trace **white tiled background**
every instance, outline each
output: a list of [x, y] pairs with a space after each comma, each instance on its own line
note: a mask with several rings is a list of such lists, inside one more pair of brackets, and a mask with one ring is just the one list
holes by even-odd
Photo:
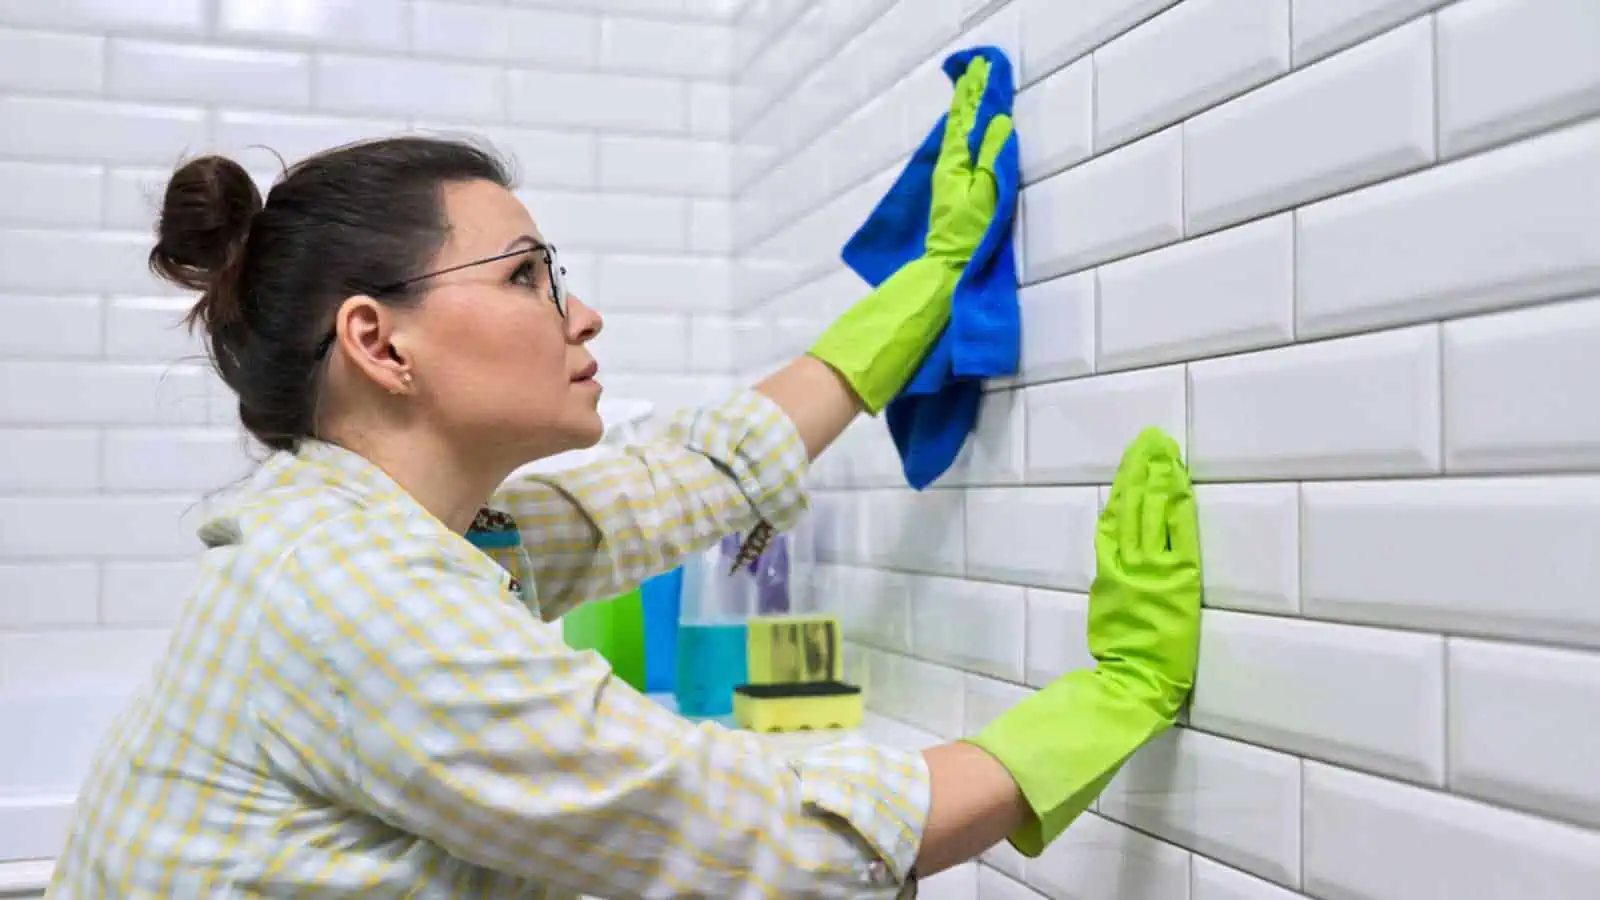
[[527, 202], [562, 253], [578, 290], [605, 309], [608, 332], [597, 342], [609, 393], [671, 402], [726, 385], [730, 369], [731, 27], [724, 4], [710, 0], [624, 0], [510, 4], [430, 0], [0, 0], [0, 688], [59, 678], [63, 670], [119, 669], [149, 658], [177, 611], [196, 545], [191, 521], [203, 496], [242, 474], [249, 462], [231, 395], [208, 370], [201, 345], [176, 324], [192, 298], [165, 290], [145, 269], [154, 216], [165, 178], [182, 157], [212, 148], [234, 154], [269, 184], [278, 162], [261, 144], [290, 161], [340, 142], [410, 129], [477, 134], [515, 159]]
[[1090, 661], [1083, 641], [1095, 519], [1122, 448], [1146, 424], [1162, 425], [1185, 444], [1198, 487], [1207, 588], [1199, 680], [1187, 723], [1135, 756], [1088, 816], [1038, 861], [997, 850], [983, 865], [939, 880], [938, 896], [1091, 900], [1499, 900], [1594, 897], [1600, 877], [1600, 315], [1600, 4], [1586, 0], [1083, 0], [760, 3], [737, 22], [734, 111], [736, 371], [757, 371], [797, 351], [862, 289], [838, 262], [838, 248], [894, 178], [949, 93], [938, 63], [951, 48], [997, 42], [1018, 66], [1022, 160], [1023, 373], [988, 394], [976, 440], [956, 470], [923, 495], [906, 490], [881, 422], [861, 422], [817, 468], [825, 592], [853, 634], [851, 664], [875, 709], [906, 724], [892, 736], [911, 745], [969, 734], [1030, 689]]
[[1149, 423], [1183, 441], [1199, 487], [1208, 592], [1200, 677], [1188, 723], [1139, 753], [1087, 817], [1039, 861], [1003, 851], [930, 882], [927, 897], [1102, 900], [1577, 900], [1600, 879], [1600, 222], [1600, 5], [1585, 0], [525, 0], [0, 0], [0, 638], [0, 687], [141, 667], [175, 613], [194, 540], [177, 521], [242, 465], [232, 410], [172, 323], [182, 304], [144, 274], [152, 193], [180, 154], [220, 146], [270, 178], [269, 144], [290, 159], [349, 138], [415, 127], [475, 130], [517, 155], [532, 210], [609, 324], [600, 350], [610, 393], [676, 402], [760, 373], [798, 352], [863, 290], [837, 253], [940, 112], [950, 89], [938, 66], [948, 49], [998, 43], [1018, 66], [1024, 371], [988, 394], [979, 431], [956, 469], [927, 493], [906, 490], [880, 421], [862, 421], [815, 469], [822, 583], [852, 635], [850, 662], [890, 740], [914, 746], [971, 732], [1027, 691], [1088, 660], [1083, 635], [1094, 521], [1123, 445]]

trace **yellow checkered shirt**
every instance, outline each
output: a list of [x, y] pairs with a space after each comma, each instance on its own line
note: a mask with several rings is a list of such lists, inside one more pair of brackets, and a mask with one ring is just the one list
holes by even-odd
[[907, 896], [931, 794], [921, 755], [857, 743], [836, 744], [789, 759], [752, 734], [684, 721], [620, 681], [597, 654], [569, 650], [552, 620], [584, 599], [610, 596], [674, 565], [683, 555], [764, 521], [784, 530], [805, 510], [803, 445], [785, 414], [764, 396], [746, 390], [717, 405], [684, 411], [653, 436], [618, 455], [558, 474], [513, 478], [491, 501], [521, 536], [502, 550], [488, 549], [447, 528], [365, 458], [324, 442], [273, 456], [207, 517], [200, 574], [163, 660], [106, 737], [79, 796], [74, 822], [47, 896], [58, 898], [226, 898], [865, 897]]

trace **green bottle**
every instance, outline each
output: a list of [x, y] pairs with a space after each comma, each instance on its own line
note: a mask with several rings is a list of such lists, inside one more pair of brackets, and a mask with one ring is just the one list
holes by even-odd
[[635, 588], [611, 598], [588, 601], [573, 608], [562, 617], [563, 639], [575, 650], [595, 650], [608, 661], [616, 675], [642, 693], [646, 684], [644, 616], [640, 589]]

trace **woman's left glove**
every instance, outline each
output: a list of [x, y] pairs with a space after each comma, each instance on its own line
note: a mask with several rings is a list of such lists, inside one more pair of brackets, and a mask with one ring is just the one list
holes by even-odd
[[1130, 755], [1174, 724], [1180, 708], [1190, 695], [1196, 671], [1203, 589], [1197, 515], [1191, 482], [1175, 439], [1154, 427], [1144, 430], [1125, 452], [1095, 534], [1097, 570], [1089, 595], [1087, 646], [1097, 665], [1066, 673], [1003, 713], [969, 741], [991, 753], [1014, 777], [1032, 813], [1010, 840], [1023, 855], [1035, 857], [1093, 802]]
[[949, 320], [951, 298], [961, 273], [983, 237], [996, 211], [998, 190], [994, 164], [1013, 129], [1010, 115], [1001, 114], [991, 117], [975, 160], [968, 148], [989, 79], [990, 62], [976, 56], [956, 83], [932, 177], [928, 232], [923, 255], [903, 266], [829, 326], [809, 352], [838, 371], [874, 416], [907, 384]]

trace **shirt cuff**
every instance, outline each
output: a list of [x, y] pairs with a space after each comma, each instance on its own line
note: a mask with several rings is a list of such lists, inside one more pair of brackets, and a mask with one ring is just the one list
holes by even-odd
[[761, 522], [780, 532], [790, 529], [809, 507], [803, 477], [809, 464], [802, 438], [787, 414], [773, 400], [752, 389], [742, 389], [720, 404], [684, 410], [669, 423], [666, 431], [686, 447], [709, 458], [730, 474]]
[[874, 745], [849, 743], [820, 748], [794, 763], [800, 781], [802, 803], [841, 819], [876, 853], [892, 884], [906, 884], [920, 849], [931, 801], [931, 779], [923, 755]]

